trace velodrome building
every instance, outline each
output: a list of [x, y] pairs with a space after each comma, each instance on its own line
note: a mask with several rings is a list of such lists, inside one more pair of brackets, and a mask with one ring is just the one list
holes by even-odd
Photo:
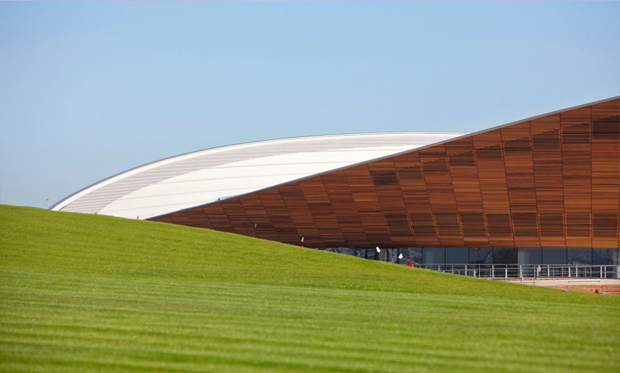
[[305, 137], [247, 143], [204, 150], [164, 159], [118, 174], [79, 191], [54, 205], [52, 210], [108, 215], [149, 220], [217, 230], [302, 246], [339, 252], [371, 259], [413, 264], [441, 270], [490, 272], [511, 275], [524, 268], [535, 269], [539, 275], [564, 276], [569, 273], [605, 277], [617, 270], [620, 241], [620, 96], [527, 119], [471, 134], [449, 133], [380, 133]]

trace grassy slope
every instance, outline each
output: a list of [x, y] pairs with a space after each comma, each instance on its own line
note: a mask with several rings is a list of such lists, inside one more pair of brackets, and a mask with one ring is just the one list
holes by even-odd
[[0, 206], [0, 371], [132, 370], [171, 371], [412, 371], [584, 371], [620, 371], [620, 297], [599, 296], [463, 278], [200, 229], [106, 217], [52, 212], [37, 209]]

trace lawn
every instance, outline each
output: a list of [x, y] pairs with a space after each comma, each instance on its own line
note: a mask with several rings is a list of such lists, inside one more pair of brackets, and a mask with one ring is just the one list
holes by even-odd
[[576, 293], [454, 276], [207, 230], [159, 223], [0, 205], [0, 371], [21, 372], [86, 371], [347, 371], [420, 371], [573, 372], [596, 371], [620, 371], [620, 297]]

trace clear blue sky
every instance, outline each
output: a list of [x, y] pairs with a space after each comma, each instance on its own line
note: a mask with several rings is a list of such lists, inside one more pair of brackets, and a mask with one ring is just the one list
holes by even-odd
[[620, 3], [553, 2], [543, 3], [388, 2], [150, 3], [141, 2], [81, 3], [17, 3], [0, 3], [0, 203], [47, 207], [73, 192], [106, 177], [142, 164], [176, 154], [227, 144], [284, 137], [323, 134], [392, 131], [474, 131], [558, 109], [620, 95]]

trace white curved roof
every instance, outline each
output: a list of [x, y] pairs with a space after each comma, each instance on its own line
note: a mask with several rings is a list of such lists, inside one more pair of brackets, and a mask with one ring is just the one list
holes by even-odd
[[255, 142], [214, 148], [181, 155], [147, 164], [116, 175], [83, 189], [52, 206], [51, 210], [109, 215], [121, 217], [146, 219], [248, 193], [317, 174], [407, 151], [460, 136], [460, 133], [383, 133], [377, 134], [335, 135], [294, 138]]

